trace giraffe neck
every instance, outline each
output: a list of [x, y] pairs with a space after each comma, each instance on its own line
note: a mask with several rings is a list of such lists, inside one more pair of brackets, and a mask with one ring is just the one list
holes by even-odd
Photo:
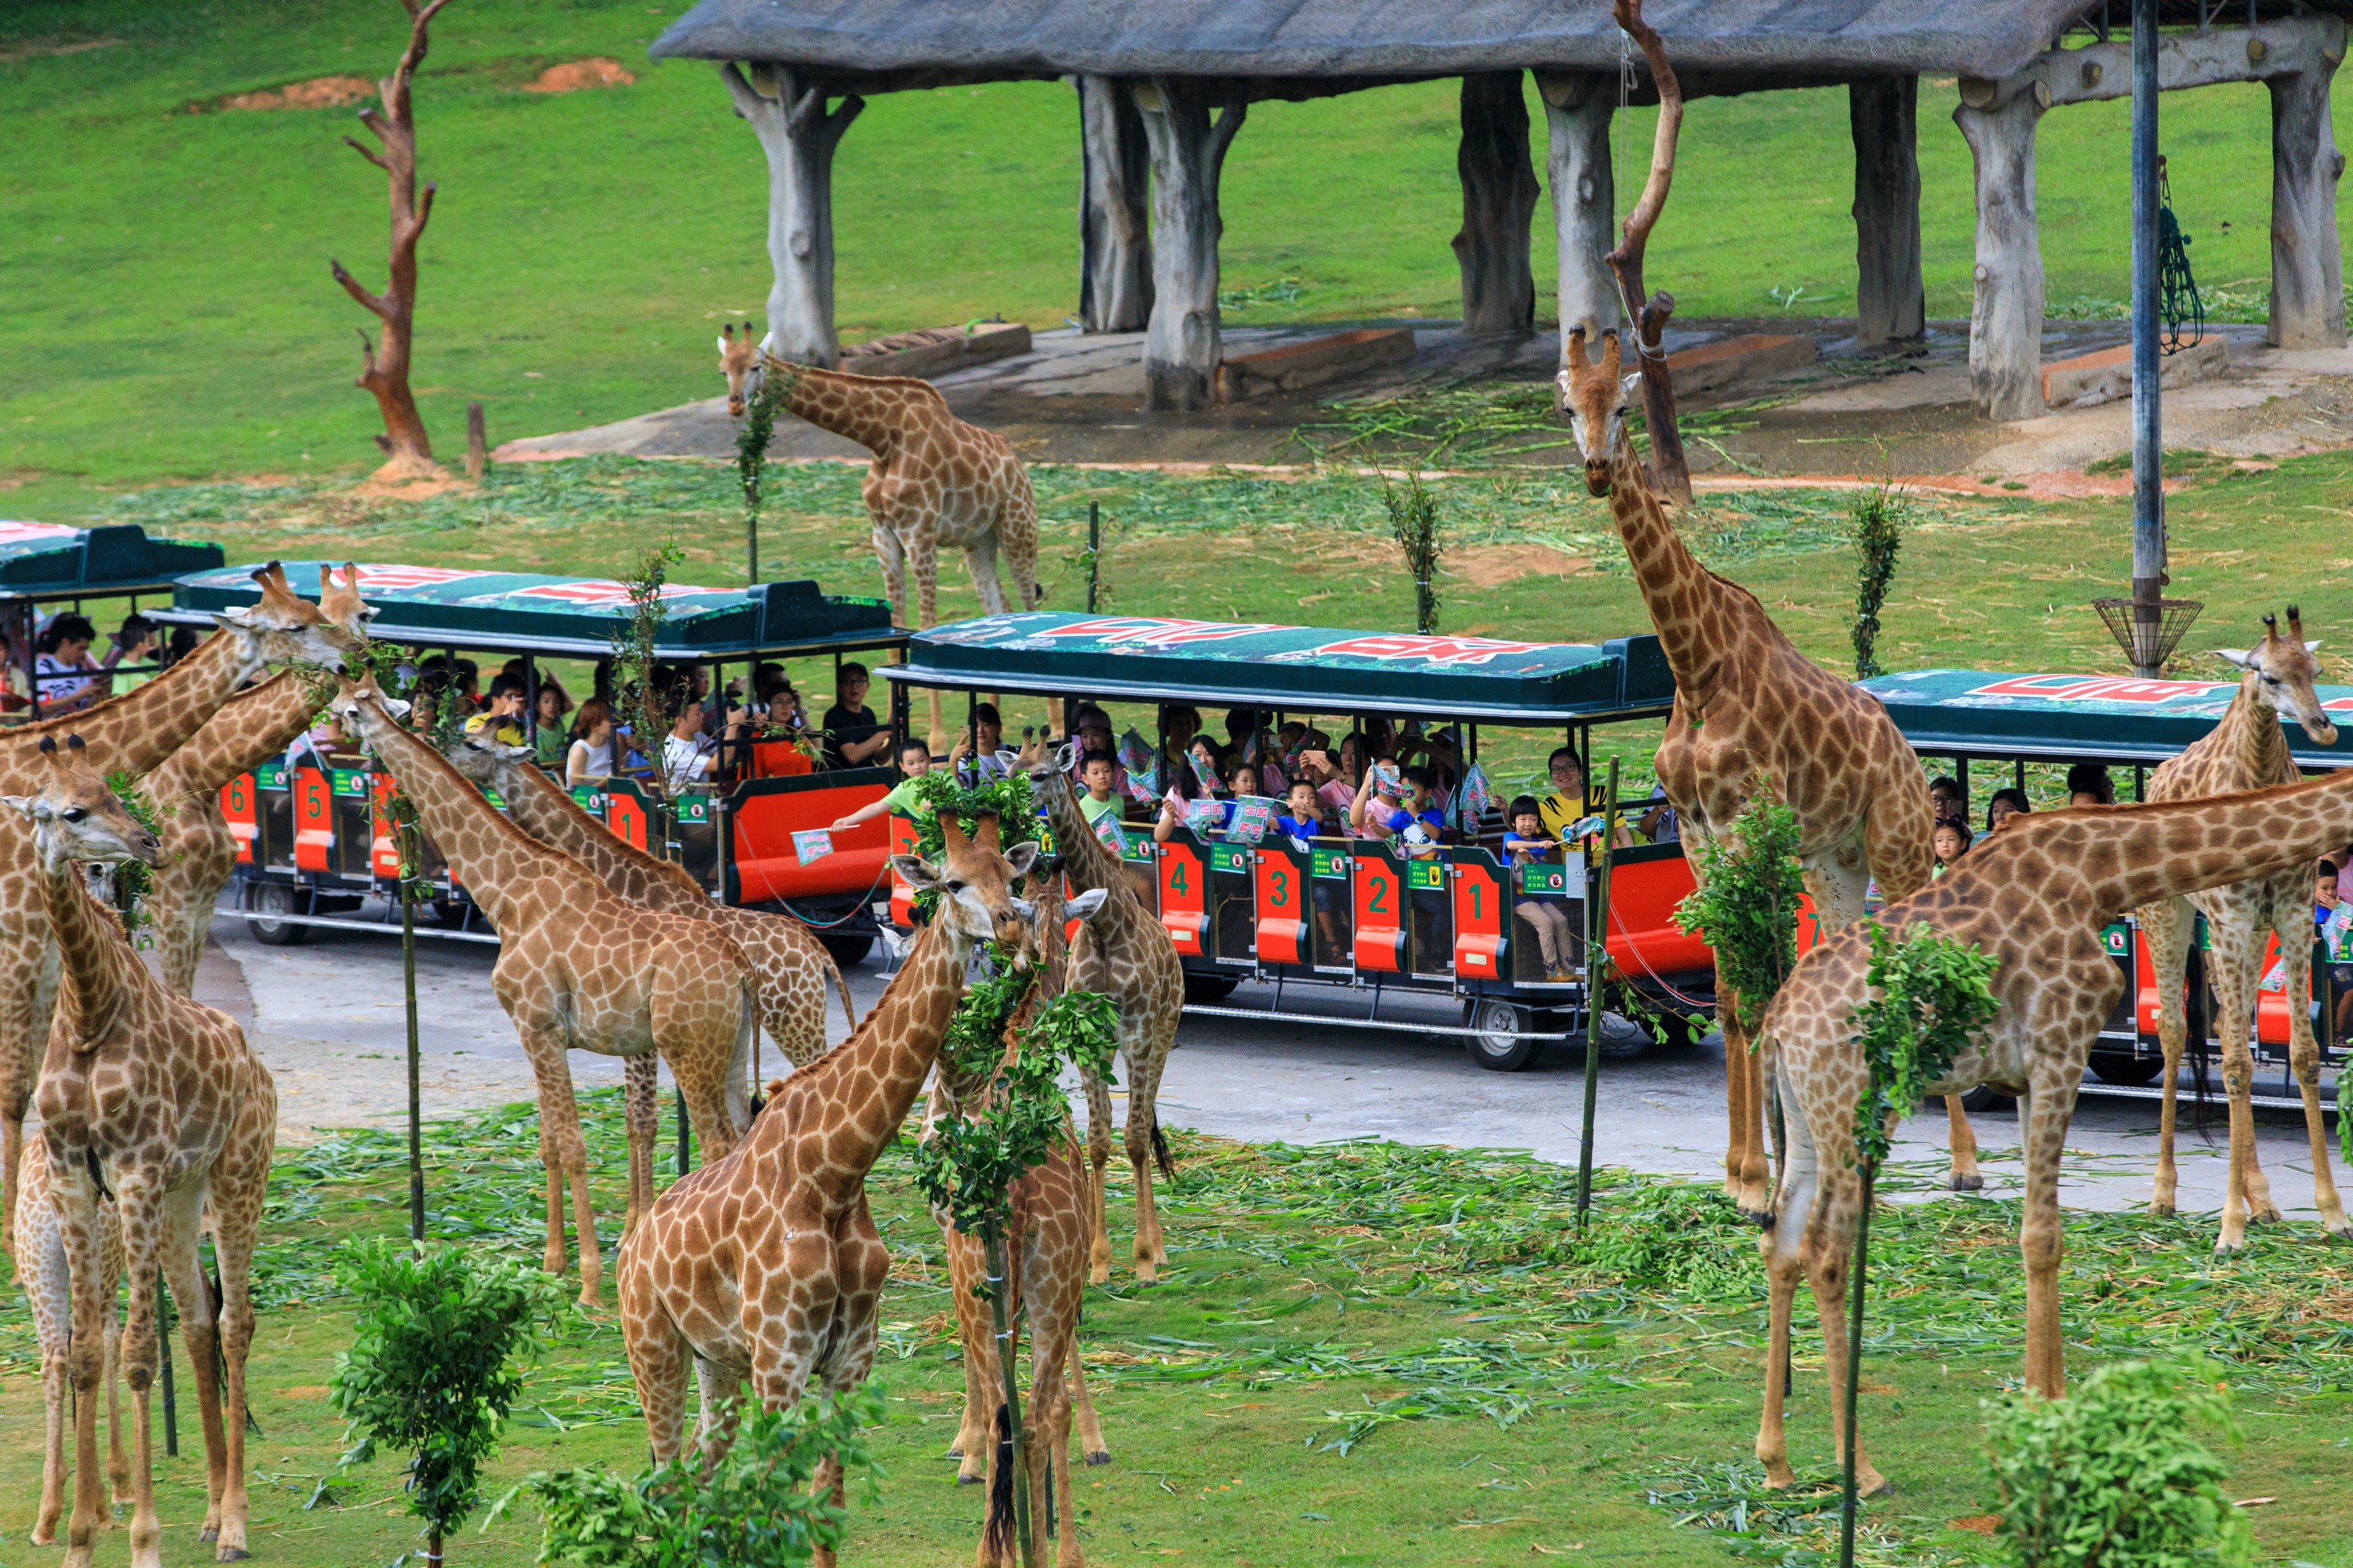
[[1721, 644], [1727, 585], [1695, 560], [1646, 482], [1629, 440], [1621, 433], [1612, 453], [1610, 506], [1641, 591], [1681, 695], [1694, 705], [1704, 703], [1725, 650]]
[[1074, 789], [1067, 774], [1057, 768], [1043, 788], [1042, 801], [1064, 872], [1074, 893], [1119, 886], [1124, 879], [1120, 859], [1096, 834], [1078, 805]]
[[321, 705], [302, 673], [289, 669], [234, 696], [204, 723], [192, 738], [163, 762], [144, 781], [144, 792], [158, 805], [218, 789], [236, 777], [280, 754], [310, 726]]
[[688, 899], [708, 906], [712, 901], [681, 865], [659, 860], [622, 841], [587, 813], [571, 796], [534, 766], [502, 760], [497, 771], [497, 789], [517, 824], [533, 838], [578, 860], [613, 892], [627, 899], [659, 908], [675, 907]]
[[834, 1166], [849, 1165], [862, 1177], [898, 1132], [935, 1061], [961, 996], [973, 946], [972, 938], [944, 930], [940, 917], [921, 931], [901, 971], [853, 1036], [826, 1058], [829, 1083], [859, 1097], [835, 1124], [828, 1150], [851, 1149], [850, 1160], [832, 1159]]
[[0, 789], [26, 794], [37, 789], [44, 773], [35, 749], [40, 736], [80, 735], [89, 748], [91, 766], [100, 771], [150, 772], [186, 742], [259, 665], [247, 657], [247, 639], [237, 633], [220, 630], [173, 668], [130, 693], [100, 702], [82, 713], [51, 718], [8, 733], [8, 744], [0, 749]]
[[878, 459], [890, 457], [902, 441], [911, 418], [924, 400], [937, 401], [938, 394], [926, 384], [896, 377], [867, 377], [802, 365], [770, 365], [768, 375], [791, 375], [794, 379], [784, 404], [790, 412], [807, 422], [869, 448]]
[[2242, 677], [2240, 688], [2217, 726], [2218, 745], [2237, 768], [2234, 788], [2247, 789], [2295, 779], [2297, 773], [2277, 708], [2261, 696], [2261, 679], [2251, 672]]
[[470, 896], [503, 935], [512, 936], [545, 912], [521, 871], [543, 871], [577, 864], [547, 851], [489, 804], [483, 794], [436, 751], [383, 712], [372, 700], [356, 705], [362, 736], [417, 809], [424, 832], [454, 867]]
[[81, 864], [69, 859], [51, 863], [44, 854], [40, 873], [47, 914], [60, 954], [62, 973], [58, 1005], [78, 1044], [89, 1041], [105, 1028], [128, 991], [124, 961], [134, 963], [117, 916], [99, 905], [88, 890]]

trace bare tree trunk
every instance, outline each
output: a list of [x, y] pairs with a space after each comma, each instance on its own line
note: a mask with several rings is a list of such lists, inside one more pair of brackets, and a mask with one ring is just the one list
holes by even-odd
[[1534, 285], [1530, 260], [1530, 226], [1540, 191], [1531, 165], [1527, 119], [1520, 69], [1465, 74], [1461, 85], [1458, 171], [1463, 192], [1463, 225], [1451, 242], [1461, 273], [1464, 333], [1528, 333], [1534, 326]]
[[1850, 85], [1851, 130], [1855, 156], [1853, 217], [1857, 228], [1859, 344], [1883, 347], [1925, 336], [1925, 302], [1919, 205], [1921, 188], [1916, 143], [1916, 75], [1859, 79]]
[[1675, 400], [1662, 347], [1663, 328], [1675, 304], [1672, 294], [1662, 290], [1645, 298], [1643, 269], [1646, 246], [1670, 190], [1683, 106], [1680, 85], [1657, 32], [1642, 17], [1640, 0], [1616, 0], [1614, 10], [1620, 26], [1641, 46], [1661, 100], [1651, 166], [1642, 193], [1623, 222], [1623, 241], [1606, 259], [1634, 316], [1634, 336], [1639, 348], [1645, 419], [1651, 444], [1653, 487], [1671, 500], [1688, 504], [1693, 495], [1686, 457], [1680, 440]]
[[2041, 337], [2045, 310], [2045, 276], [2039, 249], [2039, 226], [2035, 203], [2035, 132], [2049, 101], [2048, 90], [2037, 80], [1997, 103], [1992, 83], [1965, 78], [1954, 118], [1974, 154], [1977, 220], [1969, 363], [1974, 402], [1981, 418], [2010, 420], [2038, 417], [2046, 410], [2040, 376]]
[[1567, 369], [1568, 334], [1581, 324], [1590, 343], [1599, 344], [1602, 331], [1619, 329], [1624, 321], [1616, 284], [1605, 259], [1612, 244], [1615, 195], [1609, 136], [1615, 108], [1616, 82], [1601, 73], [1539, 71], [1536, 79], [1546, 105], [1549, 136], [1548, 176], [1553, 198], [1557, 254], [1560, 368]]
[[2336, 187], [2347, 164], [2335, 144], [2329, 101], [2333, 67], [2269, 79], [2273, 118], [2272, 284], [2267, 340], [2277, 346], [2303, 349], [2344, 347], [2348, 341], [2336, 206]]
[[1247, 102], [1239, 90], [1217, 80], [1155, 76], [1137, 82], [1134, 92], [1150, 145], [1153, 176], [1155, 295], [1145, 339], [1146, 410], [1198, 410], [1212, 406], [1214, 376], [1221, 355], [1218, 302], [1219, 217], [1218, 191], [1223, 159], [1246, 115]]
[[362, 108], [358, 119], [383, 146], [380, 153], [346, 135], [345, 143], [387, 175], [390, 237], [387, 284], [383, 293], [371, 293], [336, 260], [331, 260], [332, 276], [353, 299], [379, 319], [381, 344], [372, 344], [363, 331], [364, 372], [355, 384], [375, 397], [385, 429], [375, 440], [388, 458], [373, 478], [385, 482], [446, 477], [436, 461], [408, 382], [417, 281], [417, 244], [429, 219], [436, 189], [430, 182], [418, 193], [411, 90], [414, 73], [427, 53], [429, 22], [448, 0], [404, 0], [412, 22], [410, 40], [393, 74], [380, 81], [381, 108]]
[[1153, 303], [1153, 252], [1149, 225], [1150, 151], [1142, 118], [1128, 83], [1115, 77], [1082, 76], [1077, 79], [1082, 129], [1082, 279], [1081, 323], [1085, 333], [1138, 331], [1147, 324]]
[[786, 360], [833, 368], [840, 358], [834, 325], [834, 242], [830, 214], [830, 169], [840, 137], [863, 109], [863, 98], [848, 94], [828, 112], [824, 81], [817, 74], [755, 62], [748, 80], [744, 71], [731, 61], [720, 68], [738, 114], [752, 123], [770, 166], [768, 245], [774, 277], [766, 308], [768, 351]]

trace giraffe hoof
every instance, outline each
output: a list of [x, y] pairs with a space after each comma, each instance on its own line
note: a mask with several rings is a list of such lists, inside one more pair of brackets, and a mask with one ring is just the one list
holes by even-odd
[[1103, 1466], [1112, 1463], [1112, 1455], [1106, 1450], [1089, 1451], [1085, 1456], [1084, 1462], [1090, 1466]]
[[1859, 1498], [1873, 1498], [1893, 1496], [1896, 1489], [1892, 1481], [1873, 1470], [1867, 1475], [1858, 1477], [1857, 1494]]
[[222, 1547], [216, 1553], [216, 1562], [232, 1562], [248, 1560], [251, 1553], [241, 1547]]
[[1973, 1192], [1981, 1191], [1985, 1184], [1982, 1175], [1975, 1171], [1954, 1173], [1950, 1180], [1951, 1190], [1957, 1192]]
[[2150, 1204], [2148, 1212], [2153, 1217], [2172, 1217], [2177, 1213], [2177, 1208], [2175, 1202], [2169, 1199], [2153, 1199]]
[[219, 1531], [217, 1526], [209, 1524], [199, 1530], [198, 1536], [199, 1542], [213, 1542], [217, 1541]]

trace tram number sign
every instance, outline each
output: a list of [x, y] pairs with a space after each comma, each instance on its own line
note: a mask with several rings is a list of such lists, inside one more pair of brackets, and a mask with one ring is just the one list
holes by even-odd
[[1210, 846], [1211, 857], [1211, 869], [1213, 873], [1243, 873], [1247, 870], [1246, 849], [1241, 845], [1214, 844]]
[[2105, 927], [2103, 933], [2103, 938], [2106, 950], [2111, 957], [2120, 959], [2129, 957], [2131, 949], [2128, 927], [2119, 922]]
[[1419, 890], [1434, 890], [1442, 888], [1444, 882], [1444, 868], [1441, 863], [1429, 859], [1419, 859], [1407, 862], [1408, 885], [1409, 888]]
[[1317, 846], [1311, 850], [1311, 875], [1317, 879], [1345, 879], [1347, 873], [1347, 858], [1345, 851]]

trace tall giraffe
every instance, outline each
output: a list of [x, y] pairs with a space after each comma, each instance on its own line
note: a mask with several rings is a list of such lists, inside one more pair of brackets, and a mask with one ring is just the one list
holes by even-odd
[[[46, 1445], [41, 1494], [28, 1543], [38, 1547], [55, 1544], [57, 1525], [64, 1511], [65, 1431], [69, 1416], [72, 1311], [70, 1283], [59, 1216], [49, 1196], [47, 1149], [36, 1140], [27, 1144], [18, 1179], [22, 1203], [13, 1221], [13, 1255], [17, 1283], [31, 1308], [39, 1351], [46, 1423]], [[109, 1445], [107, 1469], [113, 1506], [127, 1506], [132, 1500], [130, 1463], [124, 1446], [119, 1401], [121, 1327], [116, 1300], [124, 1266], [120, 1217], [111, 1201], [100, 1201], [96, 1211], [102, 1341], [100, 1376], [105, 1392]], [[112, 1522], [101, 1516], [101, 1529]]]
[[617, 838], [532, 763], [530, 747], [501, 746], [485, 734], [460, 736], [446, 754], [454, 767], [476, 784], [497, 790], [515, 822], [540, 842], [580, 862], [611, 891], [632, 903], [712, 924], [738, 947], [757, 989], [762, 1023], [795, 1067], [805, 1066], [828, 1049], [824, 1016], [828, 977], [837, 991], [853, 1033], [858, 1019], [845, 980], [821, 941], [798, 919], [717, 903], [681, 864], [657, 859]]
[[[1024, 1419], [1039, 1439], [1029, 1445], [1030, 1492], [1038, 1499], [1052, 1495], [1044, 1473], [1050, 1457], [1062, 1480], [1060, 1538], [1063, 1568], [1074, 1568], [1080, 1559], [1067, 1456], [1073, 1409], [1088, 1465], [1108, 1464], [1110, 1457], [1084, 1380], [1076, 1340], [1093, 1234], [1089, 1174], [1075, 1130], [1066, 1118], [1061, 1137], [1042, 1162], [1012, 1184], [1008, 1193], [1008, 1257], [1013, 1272], [1008, 1312], [1032, 1330], [1031, 1383]], [[948, 1214], [934, 1207], [945, 1246], [964, 1362], [966, 1404], [951, 1455], [960, 1459], [959, 1481], [975, 1484], [989, 1478], [997, 1447], [991, 1415], [1004, 1401], [991, 1311], [980, 1292], [987, 1271], [983, 1239], [956, 1231]], [[1096, 916], [1108, 895], [1095, 888], [1067, 901], [1060, 896], [1060, 867], [1050, 858], [1036, 863], [1028, 889], [1035, 907], [1012, 961], [1037, 975], [1008, 1025], [1008, 1052], [1043, 1006], [1066, 989], [1066, 926]], [[925, 1118], [925, 1137], [936, 1118], [965, 1115], [985, 1104], [987, 1078], [961, 1072], [950, 1057], [941, 1057]], [[984, 1539], [980, 1568], [996, 1568], [1000, 1534], [993, 1529]]]
[[[2253, 1066], [2250, 1045], [2266, 941], [2276, 932], [2289, 999], [2290, 1061], [2300, 1086], [2314, 1169], [2316, 1207], [2330, 1234], [2348, 1233], [2344, 1208], [2332, 1179], [2318, 1089], [2318, 1047], [2306, 1009], [2312, 942], [2313, 871], [2309, 862], [2263, 876], [2147, 905], [2137, 912], [2155, 975], [2165, 1067], [2153, 1213], [2172, 1214], [2178, 1183], [2174, 1155], [2178, 1070], [2188, 1035], [2183, 998], [2194, 906], [2206, 916], [2211, 948], [2210, 970], [2218, 997], [2216, 1023], [2230, 1107], [2230, 1170], [2216, 1249], [2227, 1253], [2243, 1246], [2246, 1220], [2280, 1218], [2257, 1158], [2250, 1098]], [[2216, 727], [2155, 771], [2147, 795], [2151, 801], [2235, 793], [2300, 779], [2281, 719], [2284, 705], [2316, 744], [2331, 745], [2337, 735], [2314, 688], [2318, 642], [2305, 642], [2297, 607], [2290, 605], [2288, 637], [2281, 638], [2274, 617], [2263, 617], [2264, 636], [2253, 649], [2216, 651], [2243, 672], [2238, 691]]]
[[[1169, 933], [1155, 914], [1145, 909], [1118, 856], [1096, 834], [1080, 810], [1070, 781], [1076, 743], [1069, 743], [1029, 768], [1032, 793], [1043, 809], [1070, 886], [1080, 893], [1102, 888], [1107, 895], [1103, 907], [1082, 927], [1069, 952], [1069, 985], [1111, 996], [1117, 1010], [1120, 1049], [1127, 1073], [1128, 1102], [1124, 1140], [1134, 1180], [1135, 1234], [1133, 1256], [1139, 1282], [1152, 1283], [1166, 1256], [1150, 1173], [1155, 1158], [1164, 1172], [1173, 1173], [1156, 1114], [1156, 1096], [1167, 1057], [1175, 1047], [1183, 1002], [1183, 973]], [[1092, 1281], [1104, 1284], [1111, 1275], [1111, 1252], [1103, 1188], [1111, 1150], [1112, 1106], [1108, 1087], [1097, 1074], [1085, 1073], [1094, 1217]]]
[[[64, 969], [38, 1095], [49, 1186], [71, 1285], [70, 1371], [76, 1415], [75, 1499], [68, 1534], [67, 1568], [89, 1568], [93, 1535], [105, 1513], [94, 1428], [104, 1368], [105, 1319], [114, 1301], [100, 1204], [111, 1189], [120, 1218], [122, 1253], [132, 1286], [119, 1355], [133, 1402], [132, 1563], [139, 1568], [161, 1568], [150, 1441], [150, 1392], [158, 1357], [155, 1280], [159, 1266], [174, 1298], [198, 1392], [207, 1465], [208, 1506], [200, 1538], [216, 1542], [220, 1562], [247, 1557], [248, 1502], [245, 1485], [246, 1361], [254, 1329], [248, 1282], [276, 1130], [277, 1098], [270, 1075], [231, 1018], [169, 991], [132, 949], [121, 921], [90, 895], [79, 863], [159, 864], [160, 841], [135, 821], [70, 736], [63, 752], [47, 743], [48, 775], [31, 795], [6, 797], [11, 814], [28, 820], [47, 914]], [[197, 1257], [200, 1230], [213, 1233], [222, 1295], [216, 1310]]]
[[[974, 947], [986, 938], [1014, 946], [1031, 910], [1012, 893], [1039, 854], [1031, 842], [1000, 853], [997, 819], [982, 816], [969, 838], [951, 814], [942, 818], [944, 853], [937, 865], [912, 853], [893, 856], [893, 866], [911, 885], [942, 894], [933, 919], [921, 929], [901, 970], [849, 1041], [784, 1082], [737, 1150], [672, 1183], [620, 1245], [617, 1285], [624, 1338], [657, 1463], [675, 1457], [682, 1444], [686, 1382], [691, 1366], [702, 1393], [698, 1438], [706, 1455], [716, 1455], [730, 1438], [735, 1391], [748, 1378], [753, 1394], [771, 1411], [797, 1404], [813, 1376], [827, 1393], [856, 1386], [870, 1371], [876, 1343], [876, 1312], [891, 1258], [868, 1209], [865, 1177], [896, 1136], [934, 1062], [962, 995]], [[818, 1489], [841, 1500], [841, 1468], [828, 1457], [818, 1475]], [[831, 1568], [833, 1552], [819, 1552], [819, 1568]]]
[[[2125, 986], [2101, 931], [2126, 910], [2310, 863], [2353, 837], [2353, 769], [2314, 780], [2239, 794], [2144, 805], [2088, 808], [2017, 817], [1924, 889], [1887, 906], [1877, 920], [1899, 935], [1922, 923], [1997, 957], [1995, 1018], [1930, 1092], [1956, 1093], [1983, 1084], [2017, 1097], [2027, 1172], [2021, 1245], [2027, 1283], [2025, 1383], [2047, 1398], [2065, 1392], [2057, 1277], [2063, 1242], [2057, 1185], [2069, 1121], [2089, 1053]], [[1759, 1033], [1776, 1052], [1790, 1147], [1772, 1224], [1762, 1239], [1771, 1288], [1764, 1414], [1756, 1449], [1774, 1486], [1791, 1484], [1781, 1423], [1791, 1306], [1800, 1273], [1810, 1282], [1820, 1315], [1836, 1431], [1844, 1442], [1846, 1266], [1863, 1193], [1852, 1138], [1856, 1107], [1869, 1082], [1852, 1017], [1869, 994], [1870, 940], [1863, 927], [1847, 927], [1803, 957], [1767, 1013]], [[1885, 1484], [1857, 1451], [1859, 1487], [1872, 1492]]]
[[[937, 624], [938, 550], [944, 545], [961, 548], [986, 614], [1003, 614], [1010, 609], [996, 567], [1000, 550], [1012, 571], [1022, 609], [1035, 609], [1041, 596], [1037, 578], [1038, 529], [1034, 493], [1025, 468], [1004, 438], [954, 417], [936, 387], [919, 378], [871, 376], [781, 361], [760, 348], [747, 322], [740, 340], [727, 325], [718, 340], [731, 416], [740, 418], [763, 376], [774, 373], [790, 377], [783, 408], [807, 422], [869, 448], [874, 457], [861, 489], [896, 625], [907, 626], [907, 573], [913, 568], [921, 630]], [[931, 747], [939, 752], [945, 747], [938, 692], [930, 693]]]
[[[1891, 902], [1913, 892], [1930, 878], [1932, 817], [1924, 772], [1909, 745], [1877, 700], [1800, 654], [1751, 593], [1698, 564], [1645, 482], [1624, 429], [1620, 344], [1615, 332], [1604, 333], [1602, 364], [1591, 363], [1581, 327], [1569, 334], [1569, 368], [1559, 377], [1592, 495], [1607, 497], [1677, 688], [1655, 765], [1658, 781], [1677, 814], [1694, 877], [1704, 881], [1704, 844], [1730, 841], [1756, 779], [1762, 773], [1777, 789], [1798, 820], [1806, 886], [1825, 932], [1860, 919], [1873, 878]], [[1764, 1061], [1730, 1008], [1722, 1006], [1730, 1116], [1726, 1189], [1750, 1218], [1767, 1219]], [[1952, 1188], [1980, 1189], [1975, 1136], [1957, 1096], [1948, 1096]]]
[[[157, 813], [167, 859], [155, 875], [146, 906], [165, 983], [182, 995], [193, 995], [195, 973], [219, 892], [234, 873], [237, 844], [221, 810], [219, 792], [228, 782], [284, 752], [310, 726], [330, 693], [321, 683], [289, 669], [234, 696], [141, 782], [140, 790]], [[329, 620], [364, 646], [367, 623], [377, 611], [360, 601], [356, 567], [347, 563], [339, 580], [331, 566], [322, 570], [319, 606]]]
[[[174, 667], [132, 692], [98, 703], [84, 712], [28, 725], [0, 735], [0, 792], [29, 793], [47, 779], [48, 767], [37, 747], [72, 733], [84, 739], [89, 764], [101, 774], [150, 772], [185, 744], [238, 688], [269, 664], [332, 671], [358, 649], [356, 640], [287, 588], [281, 568], [274, 561], [253, 574], [262, 591], [255, 605], [213, 617], [220, 630]], [[14, 812], [0, 812], [0, 1210], [7, 1220], [15, 1215], [24, 1118], [40, 1070], [60, 970], [26, 822]]]
[[583, 1303], [594, 1304], [603, 1270], [567, 1052], [580, 1050], [625, 1059], [632, 1067], [628, 1103], [629, 1196], [625, 1234], [651, 1207], [655, 1124], [649, 1084], [654, 1053], [669, 1064], [710, 1158], [733, 1150], [750, 1118], [746, 1083], [751, 1044], [758, 1026], [757, 1002], [738, 950], [714, 926], [634, 905], [614, 894], [578, 862], [541, 843], [502, 815], [428, 743], [409, 733], [373, 688], [344, 680], [332, 705], [347, 732], [360, 736], [417, 807], [422, 825], [501, 935], [491, 986], [520, 1036], [536, 1079], [547, 1203], [546, 1270], [561, 1274], [565, 1264], [564, 1192], [569, 1183], [579, 1249]]

